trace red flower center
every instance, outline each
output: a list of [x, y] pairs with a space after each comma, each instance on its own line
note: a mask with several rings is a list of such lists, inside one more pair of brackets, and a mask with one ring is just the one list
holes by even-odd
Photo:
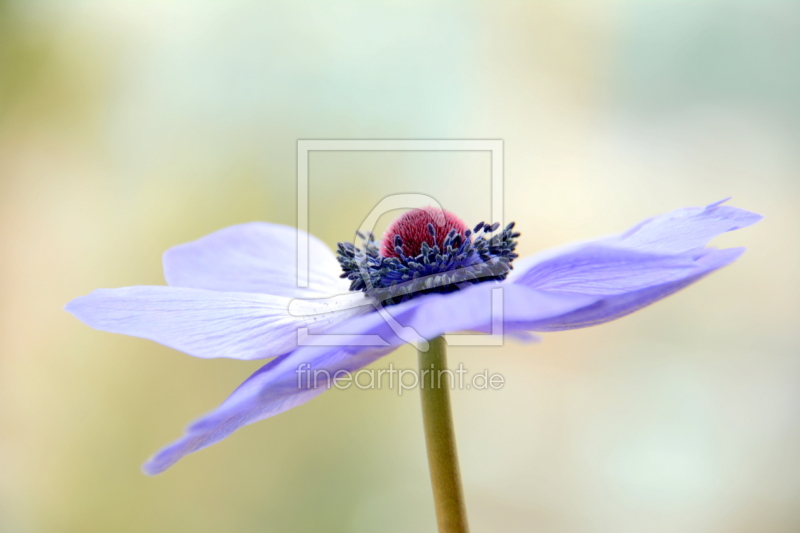
[[[468, 229], [464, 222], [451, 212], [431, 206], [420, 209], [415, 209], [408, 211], [392, 222], [383, 237], [380, 252], [383, 257], [400, 257], [395, 249], [395, 237], [399, 236], [402, 241], [401, 247], [403, 254], [407, 257], [415, 257], [420, 254], [423, 242], [432, 247], [437, 244], [442, 251], [444, 241], [452, 229], [466, 239], [465, 233]], [[432, 236], [429, 226], [432, 226], [434, 235]]]

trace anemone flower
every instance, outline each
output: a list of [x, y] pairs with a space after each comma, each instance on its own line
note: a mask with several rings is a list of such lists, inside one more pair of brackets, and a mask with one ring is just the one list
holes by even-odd
[[[470, 229], [453, 214], [438, 208], [412, 209], [392, 223], [380, 243], [370, 235], [360, 236], [360, 244], [340, 243], [335, 254], [320, 241], [309, 235], [309, 286], [297, 287], [297, 229], [261, 222], [232, 226], [167, 251], [162, 259], [167, 286], [141, 286], [96, 290], [67, 304], [67, 310], [95, 329], [150, 339], [199, 358], [223, 357], [247, 360], [273, 358], [241, 384], [218, 408], [191, 424], [183, 437], [160, 451], [142, 467], [146, 474], [158, 474], [186, 455], [224, 439], [239, 428], [303, 404], [329, 388], [329, 383], [298, 379], [298, 368], [335, 375], [360, 369], [409, 341], [418, 344], [421, 367], [445, 368], [443, 333], [461, 331], [491, 332], [499, 319], [491, 300], [495, 289], [502, 289], [500, 324], [504, 333], [514, 336], [587, 327], [617, 319], [662, 299], [739, 258], [743, 248], [715, 249], [705, 246], [714, 236], [756, 223], [762, 216], [723, 204], [724, 200], [705, 207], [684, 208], [643, 221], [623, 233], [552, 250], [519, 260], [512, 272], [517, 237], [513, 223], [501, 229], [497, 224], [480, 223]], [[446, 386], [422, 388], [424, 417], [437, 514], [441, 531], [466, 531]]]

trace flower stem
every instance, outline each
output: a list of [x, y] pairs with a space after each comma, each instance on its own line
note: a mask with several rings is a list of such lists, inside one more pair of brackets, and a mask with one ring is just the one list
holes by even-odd
[[428, 352], [419, 351], [420, 385], [424, 426], [428, 459], [439, 533], [468, 533], [466, 512], [458, 462], [450, 400], [450, 382], [452, 375], [447, 371], [445, 339], [440, 336], [430, 342]]

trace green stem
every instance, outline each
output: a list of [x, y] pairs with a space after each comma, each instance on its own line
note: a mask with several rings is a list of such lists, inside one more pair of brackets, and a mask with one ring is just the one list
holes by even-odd
[[450, 382], [452, 375], [443, 371], [447, 369], [445, 339], [440, 336], [430, 342], [428, 352], [419, 351], [420, 385], [423, 416], [428, 459], [439, 533], [467, 533], [468, 529], [465, 506], [458, 462], [450, 400]]

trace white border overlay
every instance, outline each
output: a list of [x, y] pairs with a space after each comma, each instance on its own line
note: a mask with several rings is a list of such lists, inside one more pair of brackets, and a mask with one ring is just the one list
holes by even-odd
[[[302, 231], [297, 231], [297, 286], [304, 288], [309, 284], [309, 157], [311, 151], [460, 151], [489, 151], [491, 156], [490, 177], [490, 222], [500, 222], [500, 227], [504, 227], [504, 178], [504, 144], [502, 139], [462, 139], [442, 140], [438, 139], [420, 140], [407, 139], [385, 140], [319, 140], [297, 139], [297, 228]], [[461, 334], [444, 336], [448, 345], [503, 345], [503, 299], [502, 288], [492, 289], [492, 334]], [[309, 344], [309, 337], [315, 337], [315, 344], [361, 344], [353, 335], [344, 335], [341, 343], [336, 342], [335, 335], [313, 335], [308, 333], [306, 328], [299, 328], [298, 339], [303, 344]], [[405, 329], [394, 321], [384, 307], [381, 313], [395, 331]], [[409, 342], [426, 352], [429, 344], [423, 340], [408, 338]], [[366, 335], [369, 339], [362, 339], [369, 345], [385, 345], [385, 342], [375, 342], [372, 335]]]

